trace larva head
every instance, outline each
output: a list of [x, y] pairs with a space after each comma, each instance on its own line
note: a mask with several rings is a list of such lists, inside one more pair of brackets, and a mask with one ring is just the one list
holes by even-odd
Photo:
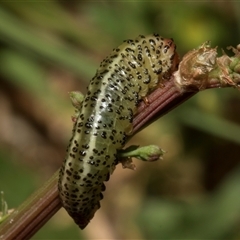
[[172, 73], [177, 69], [178, 65], [178, 56], [176, 52], [176, 46], [172, 39], [166, 39], [161, 37], [157, 34], [155, 34], [147, 37], [139, 36], [142, 37], [142, 46], [144, 58], [144, 64], [143, 62], [145, 68], [149, 69], [150, 77], [149, 81], [143, 81], [144, 85], [146, 83], [149, 85], [143, 90], [141, 90], [141, 96], [145, 96], [151, 91], [165, 81], [170, 79]]
[[166, 39], [161, 37], [157, 34], [154, 34], [154, 39], [149, 38], [150, 49], [152, 50], [151, 57], [152, 64], [151, 66], [154, 72], [155, 72], [160, 75], [159, 76], [159, 81], [164, 80], [168, 80], [171, 75], [172, 72], [176, 70], [178, 66], [179, 60], [178, 54], [176, 52], [176, 46], [172, 39]]

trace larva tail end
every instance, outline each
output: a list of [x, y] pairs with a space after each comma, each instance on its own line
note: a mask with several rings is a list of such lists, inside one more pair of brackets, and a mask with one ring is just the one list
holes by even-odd
[[76, 221], [74, 220], [77, 225], [78, 225], [81, 230], [82, 230], [88, 225], [90, 221]]
[[[69, 215], [79, 227], [80, 229], [84, 229], [89, 223], [92, 218], [93, 218], [95, 213], [100, 207], [100, 202], [95, 202], [91, 204], [91, 202], [90, 202], [89, 206], [88, 206], [80, 211], [72, 211], [76, 209], [72, 209], [68, 206], [65, 207], [66, 210]], [[100, 200], [102, 194], [100, 192], [99, 196]]]
[[91, 220], [81, 215], [75, 213], [71, 213], [70, 215], [73, 219], [76, 224], [78, 225], [81, 230], [83, 230], [89, 223], [90, 221]]

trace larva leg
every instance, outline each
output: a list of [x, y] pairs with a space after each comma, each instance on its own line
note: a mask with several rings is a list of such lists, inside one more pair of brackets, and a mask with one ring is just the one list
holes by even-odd
[[132, 170], [136, 170], [136, 166], [133, 162], [131, 157], [126, 157], [119, 160], [119, 161], [122, 165], [123, 169], [127, 168], [128, 169]]
[[123, 166], [123, 168], [128, 168], [134, 170], [135, 170], [135, 166], [132, 162], [132, 157], [136, 158], [143, 161], [147, 161], [150, 162], [163, 159], [163, 157], [162, 157], [165, 152], [164, 150], [155, 145], [151, 145], [142, 147], [132, 145], [132, 146], [129, 147], [125, 149], [121, 150], [118, 151], [118, 156], [119, 162], [121, 162]]
[[69, 94], [72, 104], [76, 110], [75, 109], [75, 114], [76, 115], [72, 116], [72, 121], [75, 122], [76, 122], [78, 116], [81, 109], [81, 105], [84, 99], [84, 95], [81, 92], [77, 91], [73, 91], [69, 93]]
[[143, 97], [143, 100], [146, 105], [149, 105], [149, 101], [147, 97]]
[[84, 95], [81, 92], [77, 91], [73, 91], [69, 93], [70, 98], [73, 106], [78, 110], [81, 110], [81, 105], [84, 99]]
[[165, 87], [164, 83], [160, 82], [158, 84], [158, 88], [164, 88]]

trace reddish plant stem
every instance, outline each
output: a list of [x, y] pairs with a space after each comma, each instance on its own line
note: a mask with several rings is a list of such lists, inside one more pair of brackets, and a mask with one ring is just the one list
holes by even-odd
[[0, 239], [29, 239], [61, 208], [61, 204], [58, 195], [57, 183], [58, 175], [58, 170], [40, 189], [31, 196], [4, 221], [0, 226]]

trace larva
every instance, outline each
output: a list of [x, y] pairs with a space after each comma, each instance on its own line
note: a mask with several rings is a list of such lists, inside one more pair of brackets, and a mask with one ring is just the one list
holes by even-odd
[[165, 39], [156, 34], [145, 37], [141, 35], [134, 40], [126, 40], [107, 57], [101, 62], [100, 66], [95, 75], [90, 82], [86, 95], [81, 105], [80, 110], [77, 120], [74, 125], [73, 134], [69, 144], [66, 157], [60, 171], [59, 186], [60, 197], [64, 207], [81, 229], [85, 227], [93, 217], [95, 213], [100, 207], [100, 201], [103, 197], [102, 193], [105, 189], [104, 181], [108, 181], [110, 175], [118, 162], [117, 157], [117, 151], [123, 147], [125, 143], [126, 136], [131, 135], [133, 117], [137, 110], [138, 103], [163, 80], [167, 80], [174, 69], [174, 63], [177, 56], [175, 52], [175, 45], [172, 39]]

